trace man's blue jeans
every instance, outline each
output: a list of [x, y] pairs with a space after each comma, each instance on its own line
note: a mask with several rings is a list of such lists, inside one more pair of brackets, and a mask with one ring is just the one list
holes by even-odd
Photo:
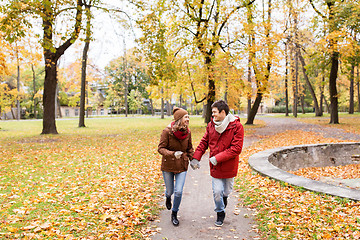
[[[163, 176], [166, 188], [165, 195], [167, 197], [171, 197], [172, 194], [174, 194], [174, 199], [172, 209], [172, 211], [178, 212], [180, 204], [182, 197], [183, 188], [185, 181], [187, 171], [175, 174], [176, 173], [163, 171]], [[175, 179], [175, 183], [174, 185], [174, 181]]]
[[212, 185], [214, 201], [215, 203], [215, 207], [214, 211], [216, 212], [220, 212], [225, 211], [225, 207], [223, 199], [223, 197], [228, 197], [230, 193], [231, 193], [233, 188], [234, 178], [228, 178], [224, 179], [214, 178], [212, 176]]

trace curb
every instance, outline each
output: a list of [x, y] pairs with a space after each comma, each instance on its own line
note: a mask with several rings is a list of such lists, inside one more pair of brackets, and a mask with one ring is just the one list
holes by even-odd
[[[249, 158], [248, 162], [252, 169], [258, 172], [262, 175], [275, 179], [279, 181], [286, 182], [290, 184], [295, 186], [302, 187], [305, 189], [316, 192], [324, 193], [329, 195], [336, 196], [353, 200], [360, 201], [360, 191], [358, 190], [337, 186], [321, 182], [310, 179], [292, 174], [281, 169], [269, 162], [269, 158], [276, 153], [281, 151], [288, 150], [293, 150], [297, 148], [315, 147], [319, 147], [331, 145], [336, 145], [332, 143], [328, 143], [326, 144], [322, 144], [300, 145], [285, 147], [267, 150], [254, 154]], [[359, 145], [360, 143], [335, 143], [337, 144], [348, 145], [346, 144]]]

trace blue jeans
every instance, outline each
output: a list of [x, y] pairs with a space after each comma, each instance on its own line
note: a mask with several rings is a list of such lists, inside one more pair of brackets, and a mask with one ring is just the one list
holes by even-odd
[[212, 185], [214, 201], [215, 203], [215, 207], [214, 211], [216, 212], [220, 212], [225, 211], [225, 207], [223, 199], [223, 197], [228, 197], [230, 193], [231, 193], [233, 188], [234, 178], [228, 178], [224, 179], [214, 178], [212, 176]]
[[[165, 184], [166, 189], [165, 194], [166, 197], [171, 197], [172, 194], [174, 194], [174, 199], [172, 209], [172, 211], [178, 212], [180, 204], [182, 196], [183, 188], [185, 181], [187, 171], [175, 174], [176, 173], [163, 171], [163, 176]], [[174, 177], [175, 179], [175, 184], [174, 183]], [[175, 186], [175, 188], [174, 189], [174, 184]]]

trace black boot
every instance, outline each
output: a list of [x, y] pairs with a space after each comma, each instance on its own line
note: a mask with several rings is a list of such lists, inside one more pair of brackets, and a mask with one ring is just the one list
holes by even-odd
[[228, 201], [228, 197], [225, 197], [224, 195], [223, 200], [224, 204], [225, 208], [226, 208]]
[[166, 197], [166, 207], [169, 211], [171, 209], [172, 205], [171, 201], [171, 197]]
[[225, 212], [223, 211], [221, 212], [217, 212], [217, 220], [215, 222], [215, 226], [220, 227], [222, 226], [225, 218]]
[[178, 226], [179, 224], [179, 222], [177, 218], [177, 212], [173, 211], [172, 210], [171, 219], [172, 223], [174, 226]]

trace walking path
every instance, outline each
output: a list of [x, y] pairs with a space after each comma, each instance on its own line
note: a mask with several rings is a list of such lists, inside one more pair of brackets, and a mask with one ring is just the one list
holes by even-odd
[[[171, 210], [164, 209], [160, 214], [159, 220], [155, 221], [153, 227], [158, 228], [158, 233], [151, 238], [155, 240], [164, 240], [211, 239], [255, 239], [256, 233], [252, 231], [252, 227], [255, 223], [252, 216], [253, 212], [245, 208], [239, 206], [235, 190], [230, 196], [228, 200], [228, 205], [226, 209], [226, 218], [222, 227], [216, 227], [214, 223], [216, 219], [216, 214], [214, 211], [214, 204], [213, 200], [211, 178], [209, 173], [208, 156], [206, 153], [201, 162], [201, 169], [193, 170], [189, 167], [183, 192], [182, 200], [178, 214], [178, 218], [180, 223], [178, 227], [174, 227], [170, 221], [171, 215]], [[244, 147], [246, 147], [250, 144], [245, 140]], [[165, 199], [158, 204], [164, 205]]]
[[[240, 205], [235, 191], [229, 198], [229, 203], [226, 210], [226, 218], [222, 227], [215, 227], [214, 222], [216, 218], [212, 194], [211, 179], [209, 172], [208, 160], [208, 156], [204, 155], [201, 164], [201, 168], [195, 171], [189, 168], [184, 188], [182, 200], [178, 214], [180, 225], [175, 228], [170, 221], [171, 215], [171, 211], [165, 209], [160, 214], [159, 219], [152, 224], [152, 227], [157, 229], [158, 233], [151, 238], [157, 240], [162, 240], [213, 239], [254, 239], [259, 238], [253, 228], [255, 223], [252, 211]], [[244, 139], [244, 148], [250, 146], [253, 142], [258, 141], [260, 137], [272, 135], [288, 130], [299, 130], [316, 132], [321, 134], [325, 137], [332, 137], [347, 140], [355, 140], [360, 141], [360, 136], [355, 134], [348, 133], [340, 129], [319, 126], [300, 122], [292, 118], [274, 118], [263, 116], [256, 117], [266, 122], [266, 126], [262, 128], [257, 129], [255, 135]], [[164, 201], [158, 204], [164, 205]]]

